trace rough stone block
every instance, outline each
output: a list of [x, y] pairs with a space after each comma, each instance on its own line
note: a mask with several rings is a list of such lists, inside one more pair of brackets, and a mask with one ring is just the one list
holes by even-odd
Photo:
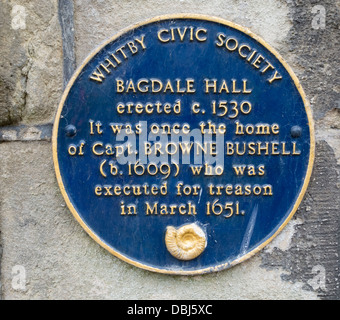
[[39, 0], [27, 1], [17, 1], [5, 0], [0, 2], [0, 25], [1, 29], [0, 38], [1, 53], [0, 72], [0, 125], [9, 125], [19, 123], [44, 123], [53, 121], [54, 114], [59, 102], [62, 90], [63, 68], [63, 60], [61, 34], [58, 16], [58, 0], [48, 1]]

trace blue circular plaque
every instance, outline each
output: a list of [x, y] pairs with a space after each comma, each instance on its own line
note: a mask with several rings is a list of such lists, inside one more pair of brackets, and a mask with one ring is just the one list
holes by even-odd
[[311, 110], [296, 76], [280, 55], [260, 38], [244, 28], [222, 19], [198, 15], [172, 15], [159, 17], [123, 30], [93, 52], [77, 70], [67, 86], [58, 109], [53, 130], [53, 152], [56, 174], [61, 191], [72, 214], [93, 239], [117, 257], [136, 266], [153, 271], [171, 274], [200, 274], [225, 269], [250, 257], [271, 241], [284, 227], [296, 211], [305, 193], [311, 174], [314, 156], [314, 137]]

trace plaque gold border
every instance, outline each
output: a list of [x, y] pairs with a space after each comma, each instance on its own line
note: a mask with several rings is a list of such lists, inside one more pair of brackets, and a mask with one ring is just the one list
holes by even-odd
[[[90, 54], [77, 69], [65, 89], [57, 110], [54, 123], [52, 137], [52, 144], [53, 160], [58, 184], [62, 194], [69, 209], [75, 218], [87, 233], [98, 243], [112, 254], [120, 259], [137, 267], [154, 272], [173, 275], [196, 275], [214, 272], [229, 268], [248, 259], [262, 249], [278, 235], [291, 219], [297, 210], [306, 192], [312, 172], [315, 155], [315, 141], [314, 126], [311, 108], [309, 103], [298, 79], [288, 64], [277, 51], [267, 44], [263, 39], [256, 35], [246, 28], [229, 21], [216, 17], [199, 14], [187, 14], [176, 14], [157, 16], [153, 18], [125, 28], [103, 43]], [[295, 85], [303, 100], [307, 116], [310, 133], [310, 150], [308, 166], [304, 182], [299, 195], [289, 215], [272, 236], [248, 253], [238, 258], [231, 262], [212, 267], [190, 271], [184, 270], [161, 269], [135, 261], [124, 255], [116, 251], [95, 234], [91, 229], [81, 218], [71, 202], [65, 189], [59, 167], [57, 149], [57, 141], [59, 121], [65, 101], [72, 86], [86, 64], [102, 49], [108, 44], [129, 31], [141, 26], [170, 19], [193, 19], [209, 21], [219, 23], [238, 30], [246, 34], [257, 41], [273, 54], [281, 63], [293, 80]]]

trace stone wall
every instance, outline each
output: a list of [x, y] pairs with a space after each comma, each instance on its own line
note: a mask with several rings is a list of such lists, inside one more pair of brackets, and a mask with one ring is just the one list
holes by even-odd
[[[174, 0], [170, 2], [151, 0], [131, 1], [103, 0], [1, 0], [0, 5], [0, 188], [0, 253], [1, 299], [8, 299], [336, 299], [340, 299], [339, 282], [340, 201], [339, 182], [340, 148], [340, 88], [339, 81], [340, 1], [288, 0], [210, 0]], [[67, 209], [58, 187], [53, 166], [51, 144], [52, 123], [64, 87], [74, 70], [94, 48], [123, 28], [155, 16], [170, 13], [196, 13], [217, 16], [244, 26], [260, 36], [280, 53], [298, 76], [312, 107], [316, 132], [316, 156], [313, 175], [304, 200], [297, 213], [277, 238], [254, 257], [230, 269], [216, 273], [192, 277], [161, 275], [139, 269], [119, 260], [103, 249], [86, 234]]]

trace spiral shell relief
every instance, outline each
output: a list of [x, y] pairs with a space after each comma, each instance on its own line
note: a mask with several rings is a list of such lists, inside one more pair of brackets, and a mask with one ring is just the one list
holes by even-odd
[[171, 255], [180, 260], [191, 260], [199, 256], [203, 252], [207, 245], [206, 236], [205, 232], [196, 224], [194, 223], [192, 224], [185, 225], [177, 229], [172, 226], [168, 226], [166, 230], [165, 240], [166, 246]]

